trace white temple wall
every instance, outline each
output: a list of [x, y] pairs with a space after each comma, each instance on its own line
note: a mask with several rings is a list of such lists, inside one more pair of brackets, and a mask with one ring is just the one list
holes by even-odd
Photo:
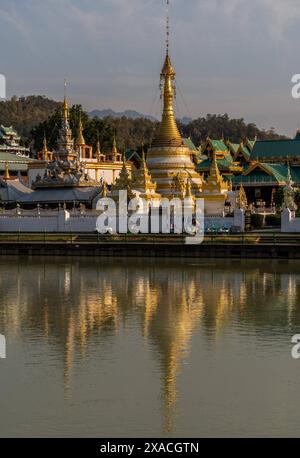
[[58, 217], [40, 217], [12, 216], [8, 216], [0, 215], [0, 232], [57, 232], [58, 226]]
[[300, 218], [295, 218], [295, 213], [288, 209], [284, 209], [282, 212], [281, 219], [281, 232], [292, 233], [299, 233], [300, 231]]
[[[49, 233], [54, 232], [95, 232], [98, 213], [93, 213], [89, 214], [88, 212], [82, 215], [78, 214], [74, 215], [66, 210], [61, 210], [58, 212], [54, 212], [53, 216], [42, 216], [35, 215], [31, 216], [23, 215], [10, 215], [0, 214], [0, 232], [31, 232], [36, 233], [41, 232], [45, 232]], [[229, 229], [233, 226], [239, 226], [243, 232], [245, 224], [244, 210], [236, 210], [234, 217], [205, 217], [205, 229], [212, 227], [224, 228], [225, 227]], [[298, 230], [295, 230], [295, 221], [293, 226], [293, 230], [286, 230], [286, 232], [300, 232], [300, 219], [297, 219], [297, 224]]]

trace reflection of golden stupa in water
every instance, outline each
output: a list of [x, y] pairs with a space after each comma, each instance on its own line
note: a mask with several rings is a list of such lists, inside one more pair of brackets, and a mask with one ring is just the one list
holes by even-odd
[[[155, 343], [159, 353], [163, 388], [162, 392], [163, 412], [163, 420], [165, 432], [170, 432], [174, 430], [175, 426], [177, 399], [177, 391], [176, 382], [179, 372], [180, 365], [183, 359], [187, 357], [189, 350], [190, 341], [193, 331], [198, 324], [200, 318], [203, 312], [203, 300], [199, 299], [195, 282], [191, 281], [183, 282], [182, 272], [178, 272], [173, 278], [168, 278], [168, 283], [162, 287], [158, 289], [156, 311], [150, 318], [150, 322], [146, 326], [149, 331], [149, 339]], [[149, 318], [145, 312], [145, 321]]]
[[[162, 387], [161, 393], [164, 429], [168, 433], [175, 430], [176, 411], [179, 398], [177, 385], [184, 359], [188, 360], [192, 337], [196, 330], [211, 346], [218, 343], [218, 336], [234, 323], [258, 321], [262, 330], [274, 325], [274, 331], [281, 330], [288, 324], [299, 325], [300, 278], [289, 274], [286, 265], [283, 266], [284, 274], [274, 276], [274, 266], [268, 264], [265, 271], [249, 266], [249, 262], [242, 267], [238, 264], [235, 272], [232, 263], [227, 267], [216, 263], [211, 267], [204, 265], [190, 266], [188, 261], [178, 261], [176, 265], [169, 261], [157, 263], [150, 261], [146, 265], [142, 260], [106, 261], [96, 267], [93, 260], [72, 261], [67, 263], [63, 260], [47, 260], [45, 264], [33, 258], [28, 265], [5, 262], [0, 263], [0, 285], [2, 297], [1, 324], [5, 326], [4, 331], [12, 339], [21, 335], [25, 339], [29, 329], [34, 336], [44, 336], [45, 344], [49, 344], [63, 364], [64, 384], [67, 396], [72, 397], [72, 381], [76, 376], [73, 365], [81, 364], [89, 355], [96, 339], [98, 351], [99, 343], [97, 337], [101, 336], [101, 345], [111, 345], [117, 334], [128, 324], [128, 329], [137, 330], [139, 335], [151, 350], [160, 370]], [[256, 306], [256, 298], [258, 291], [264, 298], [264, 313], [252, 313]], [[275, 299], [282, 297], [282, 315], [276, 313], [272, 322], [272, 314], [267, 312], [273, 310]], [[288, 290], [288, 305], [285, 297]]]
[[192, 185], [193, 194], [198, 195], [201, 189], [202, 179], [195, 169], [195, 165], [192, 160], [190, 150], [185, 144], [181, 136], [176, 123], [173, 107], [173, 103], [176, 93], [175, 80], [176, 74], [171, 62], [169, 51], [169, 18], [168, 16], [167, 27], [167, 47], [165, 61], [161, 73], [161, 81], [163, 105], [163, 110], [161, 123], [150, 150], [148, 151], [147, 160], [148, 167], [153, 180], [157, 185], [157, 192], [163, 196], [170, 198], [174, 196], [182, 198], [185, 197], [188, 185]]

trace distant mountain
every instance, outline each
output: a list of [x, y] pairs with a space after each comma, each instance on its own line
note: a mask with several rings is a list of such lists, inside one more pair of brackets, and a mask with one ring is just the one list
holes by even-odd
[[93, 118], [97, 117], [101, 119], [106, 117], [119, 118], [126, 117], [130, 119], [138, 119], [142, 118], [150, 120], [154, 122], [158, 121], [155, 117], [137, 112], [133, 110], [126, 110], [122, 112], [116, 112], [111, 109], [105, 109], [103, 110], [94, 110], [89, 113], [89, 116]]
[[180, 121], [180, 122], [185, 125], [190, 124], [193, 120], [192, 118], [188, 117], [184, 117], [178, 120]]

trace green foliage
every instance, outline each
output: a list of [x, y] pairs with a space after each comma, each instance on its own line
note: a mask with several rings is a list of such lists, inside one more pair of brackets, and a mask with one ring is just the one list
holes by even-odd
[[[80, 105], [75, 105], [70, 110], [70, 126], [72, 130], [74, 139], [76, 139], [80, 113], [83, 127], [83, 133], [86, 143], [95, 149], [99, 137], [102, 152], [111, 150], [114, 133], [115, 134], [118, 147], [121, 151], [126, 148], [141, 150], [141, 146], [144, 142], [145, 149], [148, 148], [153, 137], [154, 131], [156, 124], [149, 120], [145, 119], [133, 119], [123, 118], [117, 119], [109, 117], [103, 119], [95, 118], [89, 118]], [[46, 121], [40, 124], [32, 130], [31, 135], [33, 140], [34, 148], [36, 152], [41, 150], [45, 131], [49, 149], [55, 149], [57, 146], [57, 140], [62, 118], [61, 110], [58, 110]]]
[[30, 133], [35, 126], [46, 120], [56, 111], [60, 104], [43, 96], [31, 96], [18, 98], [14, 95], [9, 101], [0, 101], [0, 123], [6, 126], [13, 126], [21, 136], [23, 144], [29, 144], [32, 138]]
[[279, 214], [275, 214], [277, 215], [267, 215], [265, 219], [266, 225], [269, 226], [275, 226], [277, 227], [281, 225], [281, 215]]
[[243, 138], [247, 137], [252, 140], [256, 137], [260, 140], [269, 140], [283, 138], [285, 137], [278, 135], [274, 132], [274, 128], [271, 128], [267, 131], [259, 129], [254, 123], [246, 124], [243, 118], [237, 119], [230, 119], [228, 114], [220, 115], [213, 115], [209, 114], [205, 117], [199, 118], [186, 125], [180, 125], [181, 131], [185, 137], [191, 136], [194, 143], [198, 145], [202, 142], [209, 136], [213, 139], [221, 139], [222, 137], [227, 140], [228, 139], [234, 143], [240, 143]]
[[300, 191], [299, 189], [295, 191], [295, 198], [294, 196], [295, 203], [297, 206], [297, 212], [300, 212]]
[[[18, 98], [14, 96], [10, 100], [0, 102], [0, 123], [7, 126], [12, 125], [20, 134], [25, 145], [33, 144], [36, 152], [41, 149], [45, 130], [50, 149], [55, 148], [59, 128], [61, 120], [61, 111], [62, 103], [51, 100], [43, 96], [31, 96]], [[145, 143], [145, 150], [151, 143], [159, 123], [144, 118], [132, 119], [124, 117], [116, 119], [111, 117], [107, 117], [103, 119], [96, 118], [92, 119], [83, 111], [81, 105], [74, 105], [70, 111], [70, 124], [75, 136], [81, 111], [86, 143], [95, 147], [99, 133], [101, 143], [104, 151], [110, 149], [114, 132], [116, 132], [117, 141], [119, 148], [140, 149], [142, 144]], [[239, 143], [245, 136], [251, 139], [257, 138], [262, 140], [284, 138], [275, 133], [273, 128], [267, 131], [261, 130], [253, 123], [248, 124], [242, 119], [230, 119], [228, 115], [213, 115], [209, 114], [205, 117], [199, 118], [187, 124], [178, 123], [183, 137], [190, 137], [197, 147], [208, 135], [215, 140], [223, 137], [235, 143]]]
[[252, 214], [251, 217], [251, 226], [255, 229], [261, 228], [263, 224], [263, 216], [259, 214]]
[[275, 205], [277, 209], [280, 209], [282, 206], [284, 199], [284, 193], [283, 188], [280, 187], [275, 191], [274, 198]]

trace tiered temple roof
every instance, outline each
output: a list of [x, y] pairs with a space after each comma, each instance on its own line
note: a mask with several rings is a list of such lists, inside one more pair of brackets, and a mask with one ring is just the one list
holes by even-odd
[[256, 142], [251, 153], [250, 160], [271, 163], [285, 163], [288, 161], [291, 163], [300, 164], [300, 135], [297, 131], [297, 136], [293, 139], [274, 140], [258, 141]]
[[10, 152], [20, 156], [28, 157], [30, 152], [29, 148], [23, 147], [25, 146], [20, 146], [20, 137], [16, 131], [14, 130], [12, 126], [8, 127], [1, 125], [0, 128], [0, 152], [8, 153]]
[[243, 169], [240, 164], [233, 159], [230, 149], [226, 144], [225, 140], [214, 140], [208, 137], [206, 141], [201, 148], [202, 158], [206, 158], [201, 161], [197, 166], [197, 172], [202, 173], [208, 174], [212, 164], [214, 154], [215, 156], [219, 171], [224, 174], [241, 173]]

